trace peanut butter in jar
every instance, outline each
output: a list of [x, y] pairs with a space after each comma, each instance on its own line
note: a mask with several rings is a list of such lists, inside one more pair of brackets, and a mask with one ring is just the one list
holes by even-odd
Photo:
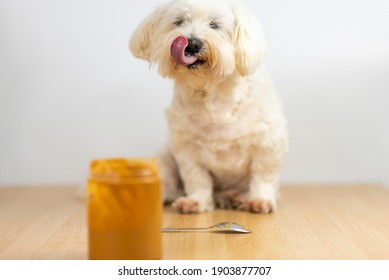
[[91, 161], [90, 176], [88, 183], [88, 216], [89, 238], [89, 259], [131, 259], [146, 260], [162, 258], [162, 192], [158, 161], [154, 159], [123, 159], [105, 159]]

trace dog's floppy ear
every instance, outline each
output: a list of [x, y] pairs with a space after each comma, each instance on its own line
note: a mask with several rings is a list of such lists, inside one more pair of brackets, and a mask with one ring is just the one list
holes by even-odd
[[239, 5], [232, 8], [235, 16], [235, 33], [236, 55], [236, 66], [238, 71], [242, 76], [251, 74], [255, 71], [262, 59], [266, 50], [266, 42], [260, 24], [252, 14], [247, 9]]
[[147, 61], [151, 62], [151, 56], [153, 40], [155, 36], [158, 25], [161, 24], [162, 19], [164, 16], [166, 11], [165, 7], [160, 7], [155, 9], [155, 11], [144, 20], [138, 27], [134, 32], [130, 40], [129, 45], [131, 51], [135, 57], [147, 60]]

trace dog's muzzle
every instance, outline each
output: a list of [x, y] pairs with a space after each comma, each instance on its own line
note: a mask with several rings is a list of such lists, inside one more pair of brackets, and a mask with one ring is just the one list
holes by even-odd
[[171, 54], [176, 63], [182, 65], [190, 67], [201, 62], [196, 55], [199, 54], [203, 47], [203, 43], [201, 40], [194, 38], [189, 38], [189, 40], [183, 36], [178, 36], [173, 42], [171, 46]]

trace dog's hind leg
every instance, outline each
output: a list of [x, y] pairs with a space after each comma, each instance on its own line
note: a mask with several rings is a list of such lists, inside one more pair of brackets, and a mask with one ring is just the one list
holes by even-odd
[[219, 191], [215, 192], [215, 201], [217, 205], [221, 208], [226, 209], [230, 209], [245, 210], [246, 208], [246, 200], [247, 193], [241, 191], [227, 190], [225, 191]]
[[170, 150], [170, 148], [167, 144], [159, 151], [158, 155], [160, 162], [161, 175], [163, 184], [163, 199], [164, 203], [170, 203], [174, 201], [179, 197], [183, 196], [184, 194], [183, 186], [182, 181], [179, 175], [178, 167], [174, 158]]

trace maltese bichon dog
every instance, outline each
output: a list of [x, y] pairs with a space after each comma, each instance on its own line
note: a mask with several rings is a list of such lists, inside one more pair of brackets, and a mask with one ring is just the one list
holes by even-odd
[[268, 213], [276, 210], [277, 191], [279, 184], [279, 174], [283, 159], [288, 147], [288, 140], [286, 124], [281, 105], [271, 81], [261, 63], [266, 49], [266, 45], [259, 23], [254, 17], [238, 0], [173, 0], [161, 6], [145, 19], [135, 31], [130, 41], [130, 49], [135, 56], [158, 66], [158, 71], [162, 76], [174, 79], [175, 84], [173, 102], [166, 111], [171, 139], [161, 155], [161, 171], [164, 182], [164, 200], [173, 202], [173, 207], [183, 213], [196, 213], [213, 210], [216, 205], [222, 208], [247, 210], [256, 213]]

